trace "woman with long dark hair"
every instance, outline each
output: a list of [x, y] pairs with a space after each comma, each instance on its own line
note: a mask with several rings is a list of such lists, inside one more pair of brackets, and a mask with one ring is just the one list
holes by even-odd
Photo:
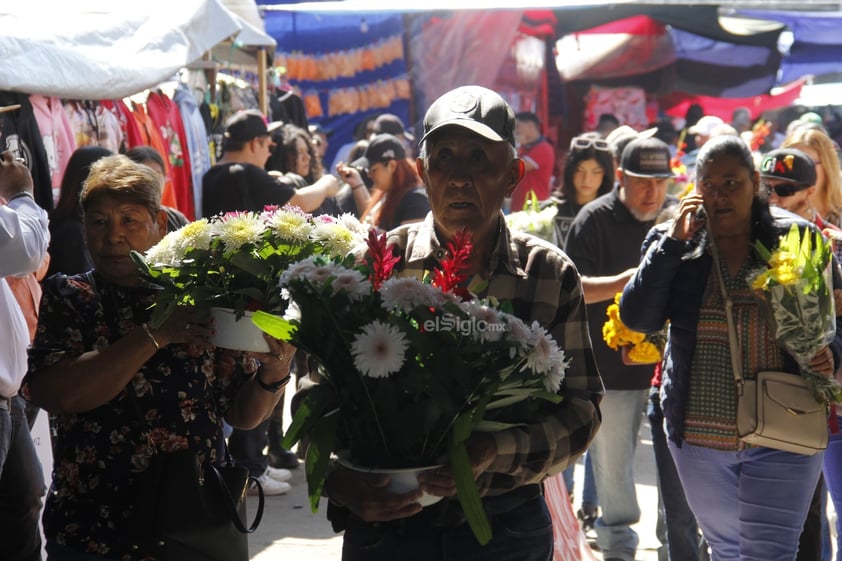
[[[799, 365], [777, 342], [771, 322], [748, 282], [753, 271], [766, 266], [753, 248], [757, 241], [771, 249], [794, 222], [803, 230], [816, 231], [815, 226], [792, 215], [771, 211], [763, 194], [750, 150], [737, 136], [719, 136], [708, 140], [698, 153], [696, 190], [682, 199], [674, 219], [651, 230], [644, 244], [645, 254], [634, 276], [625, 287], [620, 306], [621, 319], [631, 329], [649, 333], [658, 331], [669, 320], [669, 337], [663, 361], [661, 399], [670, 450], [689, 503], [716, 560], [768, 559], [795, 560], [802, 528], [822, 466], [823, 453], [806, 455], [744, 443], [737, 432], [737, 392], [731, 353], [734, 347], [745, 378], [752, 379], [763, 370], [799, 373]], [[836, 337], [808, 363], [813, 370], [828, 377], [833, 376], [842, 360], [842, 337], [837, 326]], [[731, 342], [724, 293], [732, 304], [737, 346]], [[834, 289], [841, 284], [838, 270], [834, 267]]]
[[615, 168], [613, 156], [609, 143], [595, 135], [585, 134], [572, 139], [569, 150], [566, 157], [560, 194], [550, 199], [558, 210], [555, 219], [557, 245], [563, 248], [573, 220], [583, 206], [598, 197], [610, 192], [614, 184]]
[[93, 264], [84, 240], [80, 194], [92, 164], [102, 158], [113, 154], [110, 150], [96, 146], [84, 146], [74, 151], [69, 160], [62, 178], [59, 197], [55, 207], [51, 212], [49, 226], [51, 237], [49, 248], [50, 260], [47, 276], [57, 273], [74, 274], [85, 272], [93, 268]]

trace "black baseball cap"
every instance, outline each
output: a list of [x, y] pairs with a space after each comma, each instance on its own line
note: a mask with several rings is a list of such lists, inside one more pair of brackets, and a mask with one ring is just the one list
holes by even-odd
[[386, 161], [393, 159], [401, 159], [406, 158], [406, 151], [404, 145], [399, 138], [390, 134], [379, 134], [372, 138], [362, 157], [351, 163], [351, 166], [358, 169], [369, 170], [373, 164]]
[[263, 136], [268, 136], [275, 130], [279, 128], [284, 124], [280, 120], [267, 125], [266, 119], [262, 113], [255, 109], [236, 111], [226, 122], [224, 136], [225, 140], [235, 142], [247, 142], [255, 138]]
[[509, 142], [514, 147], [516, 143], [515, 136], [516, 117], [511, 107], [498, 93], [480, 86], [472, 85], [457, 88], [446, 93], [433, 102], [423, 119], [424, 135], [421, 140], [422, 142], [432, 133], [446, 126], [458, 126], [469, 130], [489, 140]]
[[628, 143], [623, 150], [619, 167], [625, 175], [640, 177], [668, 178], [674, 176], [670, 164], [671, 155], [668, 145], [659, 139], [651, 137], [649, 138], [637, 138]]
[[783, 148], [770, 151], [762, 158], [760, 166], [760, 177], [776, 179], [803, 186], [813, 186], [816, 182], [817, 176], [814, 162], [807, 154], [800, 150], [793, 148]]
[[389, 134], [398, 137], [402, 137], [411, 142], [414, 141], [414, 136], [407, 131], [402, 120], [396, 115], [389, 113], [385, 113], [378, 116], [374, 121], [372, 125], [373, 131], [377, 134]]

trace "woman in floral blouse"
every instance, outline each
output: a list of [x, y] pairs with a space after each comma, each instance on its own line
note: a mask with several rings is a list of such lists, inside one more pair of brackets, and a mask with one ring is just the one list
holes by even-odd
[[214, 324], [189, 308], [178, 309], [158, 329], [147, 325], [156, 290], [142, 282], [130, 257], [130, 250], [145, 252], [166, 234], [166, 214], [160, 209], [160, 179], [150, 168], [134, 163], [124, 156], [112, 156], [95, 163], [81, 196], [87, 245], [95, 266], [92, 272], [75, 276], [55, 275], [45, 281], [38, 328], [30, 356], [30, 369], [22, 387], [24, 397], [51, 413], [54, 456], [53, 481], [44, 512], [44, 528], [50, 561], [128, 558], [122, 537], [135, 502], [136, 484], [154, 455], [190, 448], [208, 462], [217, 460], [222, 442], [222, 418], [235, 427], [252, 428], [271, 412], [287, 379], [294, 348], [267, 337], [270, 353], [238, 353], [215, 348], [208, 343]]

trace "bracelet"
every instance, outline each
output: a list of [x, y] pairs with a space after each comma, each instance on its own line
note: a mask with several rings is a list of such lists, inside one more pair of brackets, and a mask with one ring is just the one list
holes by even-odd
[[260, 371], [258, 370], [254, 377], [257, 382], [261, 388], [268, 392], [275, 394], [279, 393], [290, 380], [291, 378], [291, 374], [286, 374], [288, 375], [279, 381], [269, 384], [268, 384], [263, 381], [260, 376]]
[[150, 328], [147, 323], [142, 323], [142, 327], [148, 337], [154, 345], [156, 350], [156, 351], [160, 350], [160, 346], [159, 344], [152, 333]]

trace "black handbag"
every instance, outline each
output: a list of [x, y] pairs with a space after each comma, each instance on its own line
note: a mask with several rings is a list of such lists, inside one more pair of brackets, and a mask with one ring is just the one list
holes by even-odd
[[[139, 480], [137, 488], [137, 501], [125, 533], [127, 547], [133, 558], [147, 558], [151, 556], [160, 561], [248, 561], [248, 535], [256, 529], [262, 517], [264, 502], [262, 489], [256, 479], [250, 476], [247, 468], [230, 464], [220, 468], [208, 462], [201, 462], [193, 451], [182, 451], [154, 456], [149, 467]], [[260, 490], [257, 510], [253, 521], [248, 528], [244, 526], [246, 489], [251, 480]]]

